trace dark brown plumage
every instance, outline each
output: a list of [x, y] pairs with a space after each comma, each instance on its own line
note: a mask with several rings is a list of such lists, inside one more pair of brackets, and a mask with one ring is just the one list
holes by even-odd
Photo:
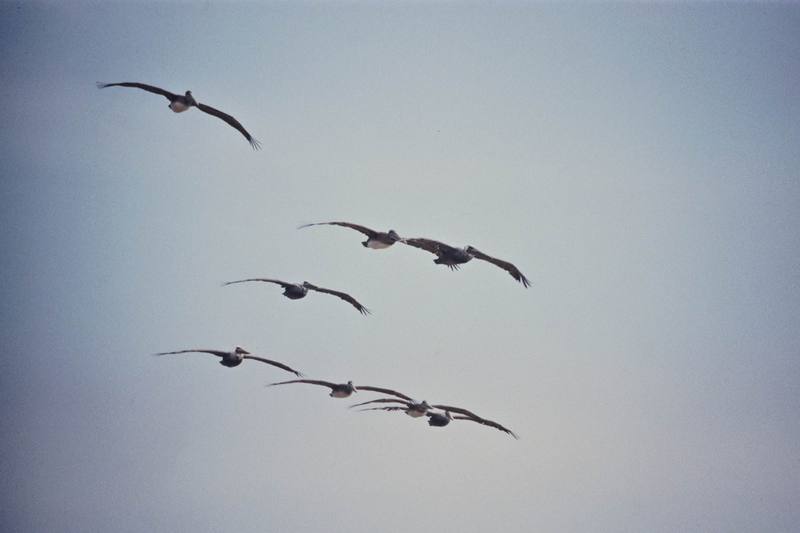
[[97, 87], [101, 89], [115, 86], [133, 88], [137, 88], [148, 92], [166, 97], [170, 102], [169, 106], [174, 112], [179, 113], [187, 110], [192, 107], [196, 107], [201, 111], [222, 120], [240, 132], [246, 139], [254, 150], [260, 149], [260, 143], [241, 124], [238, 120], [231, 116], [210, 106], [197, 102], [192, 95], [190, 90], [183, 95], [179, 95], [151, 85], [135, 82], [103, 83], [97, 81]]

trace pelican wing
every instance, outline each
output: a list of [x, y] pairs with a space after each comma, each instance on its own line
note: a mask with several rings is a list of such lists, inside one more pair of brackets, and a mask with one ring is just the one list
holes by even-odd
[[282, 369], [287, 371], [293, 373], [299, 377], [302, 377], [302, 373], [282, 363], [268, 359], [256, 356], [250, 355], [244, 355], [243, 358], [246, 359], [251, 359], [266, 363]]
[[449, 412], [459, 413], [463, 415], [475, 418], [482, 418], [470, 411], [462, 408], [445, 405], [437, 404], [430, 407], [446, 411], [451, 411]]
[[315, 291], [333, 295], [338, 297], [354, 306], [361, 314], [366, 315], [371, 312], [365, 307], [351, 296], [349, 294], [339, 291], [318, 287], [309, 283], [304, 284], [307, 288]]
[[320, 380], [300, 379], [297, 380], [292, 380], [281, 382], [277, 382], [268, 384], [268, 386], [282, 385], [284, 384], [301, 383], [319, 385], [328, 387], [332, 389], [338, 385], [330, 382]]
[[282, 288], [286, 288], [295, 284], [285, 282], [280, 280], [264, 278], [248, 278], [250, 279], [245, 279], [227, 282], [223, 283], [223, 286], [239, 283], [250, 282], [258, 281], [256, 282], [265, 282], [279, 284]]
[[357, 390], [363, 390], [382, 393], [392, 395], [401, 398], [410, 402], [414, 401], [413, 399], [402, 393], [390, 389], [379, 387], [370, 386], [362, 385], [357, 385]]
[[498, 423], [490, 420], [478, 417], [474, 418], [469, 416], [463, 416], [457, 415], [453, 417], [455, 419], [472, 421], [480, 424], [495, 428], [506, 433], [510, 435], [516, 439], [520, 439], [514, 432]]
[[409, 408], [413, 403], [412, 401], [395, 398], [381, 398], [351, 405], [350, 408], [352, 408], [375, 403], [401, 403]]
[[224, 351], [215, 350], [199, 349], [188, 349], [186, 350], [172, 351], [168, 352], [164, 352], [153, 354], [158, 356], [165, 355], [177, 354], [188, 353], [205, 353], [213, 355], [220, 357], [223, 357], [229, 353]]
[[475, 258], [489, 262], [505, 270], [517, 281], [523, 284], [526, 288], [530, 286], [530, 282], [521, 272], [516, 266], [509, 262], [492, 257], [481, 252], [473, 247], [469, 247], [468, 252]]
[[400, 241], [408, 245], [419, 248], [439, 256], [446, 252], [455, 250], [457, 249], [444, 243], [430, 239], [422, 238], [410, 238]]
[[164, 96], [171, 101], [175, 99], [177, 95], [157, 87], [145, 84], [131, 82], [109, 83], [105, 83], [97, 82], [96, 84], [99, 89], [115, 86], [129, 87], [141, 89], [152, 93]]
[[345, 227], [353, 229], [362, 233], [371, 238], [377, 234], [377, 232], [366, 227], [359, 225], [347, 222], [322, 222], [320, 223], [311, 223], [302, 225], [297, 228], [300, 229], [312, 226], [321, 225], [333, 225]]
[[376, 407], [361, 409], [359, 409], [359, 411], [380, 410], [389, 411], [406, 410], [407, 408], [408, 407], [394, 406], [386, 406], [384, 407]]
[[260, 149], [260, 143], [246, 131], [242, 125], [233, 117], [225, 113], [207, 105], [198, 102], [197, 106], [201, 111], [221, 119], [240, 132], [248, 141], [254, 150]]

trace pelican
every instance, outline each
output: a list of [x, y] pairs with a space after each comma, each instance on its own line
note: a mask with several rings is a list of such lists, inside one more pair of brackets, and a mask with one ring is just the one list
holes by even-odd
[[100, 89], [116, 86], [136, 88], [166, 97], [170, 102], [168, 106], [173, 112], [178, 113], [184, 112], [192, 107], [196, 107], [202, 111], [218, 118], [222, 120], [240, 132], [247, 140], [255, 151], [261, 147], [259, 141], [252, 137], [235, 118], [221, 111], [196, 101], [192, 95], [191, 91], [186, 91], [184, 95], [175, 94], [154, 86], [133, 82], [105, 83], [97, 82], [96, 86]]
[[423, 417], [432, 406], [425, 401], [417, 402], [410, 397], [400, 392], [389, 389], [385, 389], [379, 392], [396, 396], [396, 398], [382, 398], [359, 403], [350, 406], [350, 408], [357, 407], [369, 404], [382, 403], [399, 403], [403, 405], [398, 405], [383, 407], [374, 407], [362, 410], [384, 410], [388, 411], [403, 410], [405, 413], [413, 418]]
[[290, 299], [294, 300], [304, 298], [310, 290], [333, 295], [338, 297], [354, 306], [361, 314], [366, 315], [371, 311], [365, 307], [348, 294], [343, 292], [322, 288], [305, 281], [301, 284], [295, 284], [279, 280], [264, 278], [250, 278], [246, 279], [233, 281], [223, 283], [223, 286], [240, 283], [249, 282], [265, 282], [279, 284], [284, 290], [283, 295]]
[[226, 351], [202, 349], [190, 349], [175, 351], [156, 353], [157, 356], [188, 353], [205, 353], [217, 356], [222, 359], [218, 362], [225, 367], [232, 368], [240, 365], [244, 359], [250, 359], [262, 362], [282, 369], [289, 372], [293, 373], [299, 377], [303, 377], [301, 373], [282, 363], [268, 359], [252, 355], [250, 352], [237, 345], [232, 351]]
[[363, 241], [362, 246], [373, 249], [384, 249], [393, 245], [394, 243], [403, 240], [395, 231], [391, 229], [387, 232], [379, 232], [363, 226], [347, 222], [320, 222], [301, 225], [298, 229], [319, 225], [335, 225], [350, 228], [360, 232], [367, 236], [367, 240]]
[[418, 402], [392, 399], [379, 399], [368, 402], [364, 402], [350, 406], [350, 408], [370, 403], [381, 402], [398, 402], [404, 405], [396, 405], [380, 407], [375, 407], [363, 409], [363, 411], [370, 410], [378, 410], [393, 411], [402, 410], [409, 416], [413, 418], [418, 418], [426, 415], [427, 413], [432, 407], [427, 401]]
[[463, 248], [457, 248], [432, 239], [420, 238], [401, 239], [402, 242], [411, 246], [425, 250], [438, 256], [433, 263], [445, 265], [452, 270], [458, 270], [461, 264], [467, 263], [474, 258], [492, 263], [506, 271], [517, 281], [527, 288], [530, 284], [529, 280], [524, 276], [518, 268], [509, 262], [495, 258], [481, 252], [472, 246], [467, 246]]
[[355, 386], [351, 380], [345, 383], [336, 383], [320, 380], [302, 379], [271, 383], [266, 386], [272, 386], [297, 383], [313, 384], [327, 387], [331, 389], [329, 396], [335, 398], [344, 398], [348, 397], [353, 393], [360, 391], [358, 390], [377, 392], [385, 394], [393, 394], [391, 390], [381, 387], [363, 385]]
[[[378, 403], [398, 403], [403, 405], [397, 405], [378, 407], [373, 407], [362, 410], [381, 410], [390, 411], [403, 410], [410, 416], [417, 418], [423, 416], [429, 416], [429, 425], [442, 426], [447, 425], [449, 421], [454, 419], [463, 420], [469, 420], [486, 426], [493, 427], [510, 435], [517, 440], [519, 438], [514, 432], [498, 423], [488, 419], [483, 418], [468, 410], [463, 408], [440, 404], [429, 405], [426, 401], [418, 402], [409, 399], [387, 398], [380, 398], [352, 405], [354, 407]], [[445, 416], [438, 413], [433, 413], [431, 409], [438, 409], [444, 411], [448, 414], [448, 418], [447, 422], [443, 422]], [[450, 412], [457, 413], [457, 416], [451, 417]], [[436, 423], [431, 423], [435, 416]]]
[[426, 416], [428, 416], [428, 425], [435, 427], [445, 427], [454, 419], [449, 411], [445, 411], [445, 414], [430, 412], [426, 413]]

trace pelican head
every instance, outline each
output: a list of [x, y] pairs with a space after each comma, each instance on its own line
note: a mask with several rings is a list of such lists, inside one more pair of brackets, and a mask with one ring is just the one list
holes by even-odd
[[390, 229], [387, 234], [391, 240], [392, 239], [395, 242], [402, 240], [398, 233], [394, 230]]
[[242, 354], [242, 355], [246, 354], [250, 354], [251, 353], [240, 346], [236, 345], [234, 349], [234, 353], [238, 354]]
[[196, 106], [198, 104], [197, 103], [193, 97], [191, 91], [187, 90], [185, 93], [185, 96], [189, 103], [192, 105]]
[[474, 252], [477, 251], [474, 247], [470, 246], [466, 246], [464, 249], [465, 252], [471, 255], [473, 255]]
[[430, 404], [426, 403], [428, 402], [424, 400], [421, 402], [420, 402], [419, 406], [424, 408], [427, 410], [432, 408]]
[[357, 388], [354, 385], [352, 381], [348, 381], [347, 384], [352, 390], [353, 393], [358, 392]]

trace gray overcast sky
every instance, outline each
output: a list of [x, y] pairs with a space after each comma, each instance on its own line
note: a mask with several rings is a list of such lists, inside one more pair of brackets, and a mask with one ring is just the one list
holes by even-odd
[[[35, 4], [0, 4], [2, 315], [0, 329], [7, 353], [0, 361], [1, 528], [6, 531], [567, 531], [716, 531], [789, 532], [800, 523], [800, 100], [800, 6], [787, 4], [377, 4]], [[229, 370], [202, 356], [151, 357], [153, 352], [194, 347], [229, 348], [236, 344], [295, 366], [311, 377], [394, 387], [420, 399], [462, 405], [514, 428], [522, 440], [464, 421], [439, 430], [397, 413], [354, 413], [317, 386], [263, 387], [290, 375], [254, 362]], [[534, 284], [528, 291], [488, 263], [474, 261], [455, 273], [432, 263], [433, 255], [406, 246], [366, 251], [358, 233], [334, 226], [295, 230], [300, 223], [338, 219], [477, 248], [517, 264]], [[126, 88], [95, 89], [94, 82], [141, 81], [183, 93], [232, 114], [264, 144], [256, 153], [234, 129], [196, 110], [175, 116], [161, 97]], [[290, 302], [269, 284], [220, 287], [224, 280], [265, 275], [347, 290], [375, 312], [366, 318], [336, 299], [320, 295]]]

